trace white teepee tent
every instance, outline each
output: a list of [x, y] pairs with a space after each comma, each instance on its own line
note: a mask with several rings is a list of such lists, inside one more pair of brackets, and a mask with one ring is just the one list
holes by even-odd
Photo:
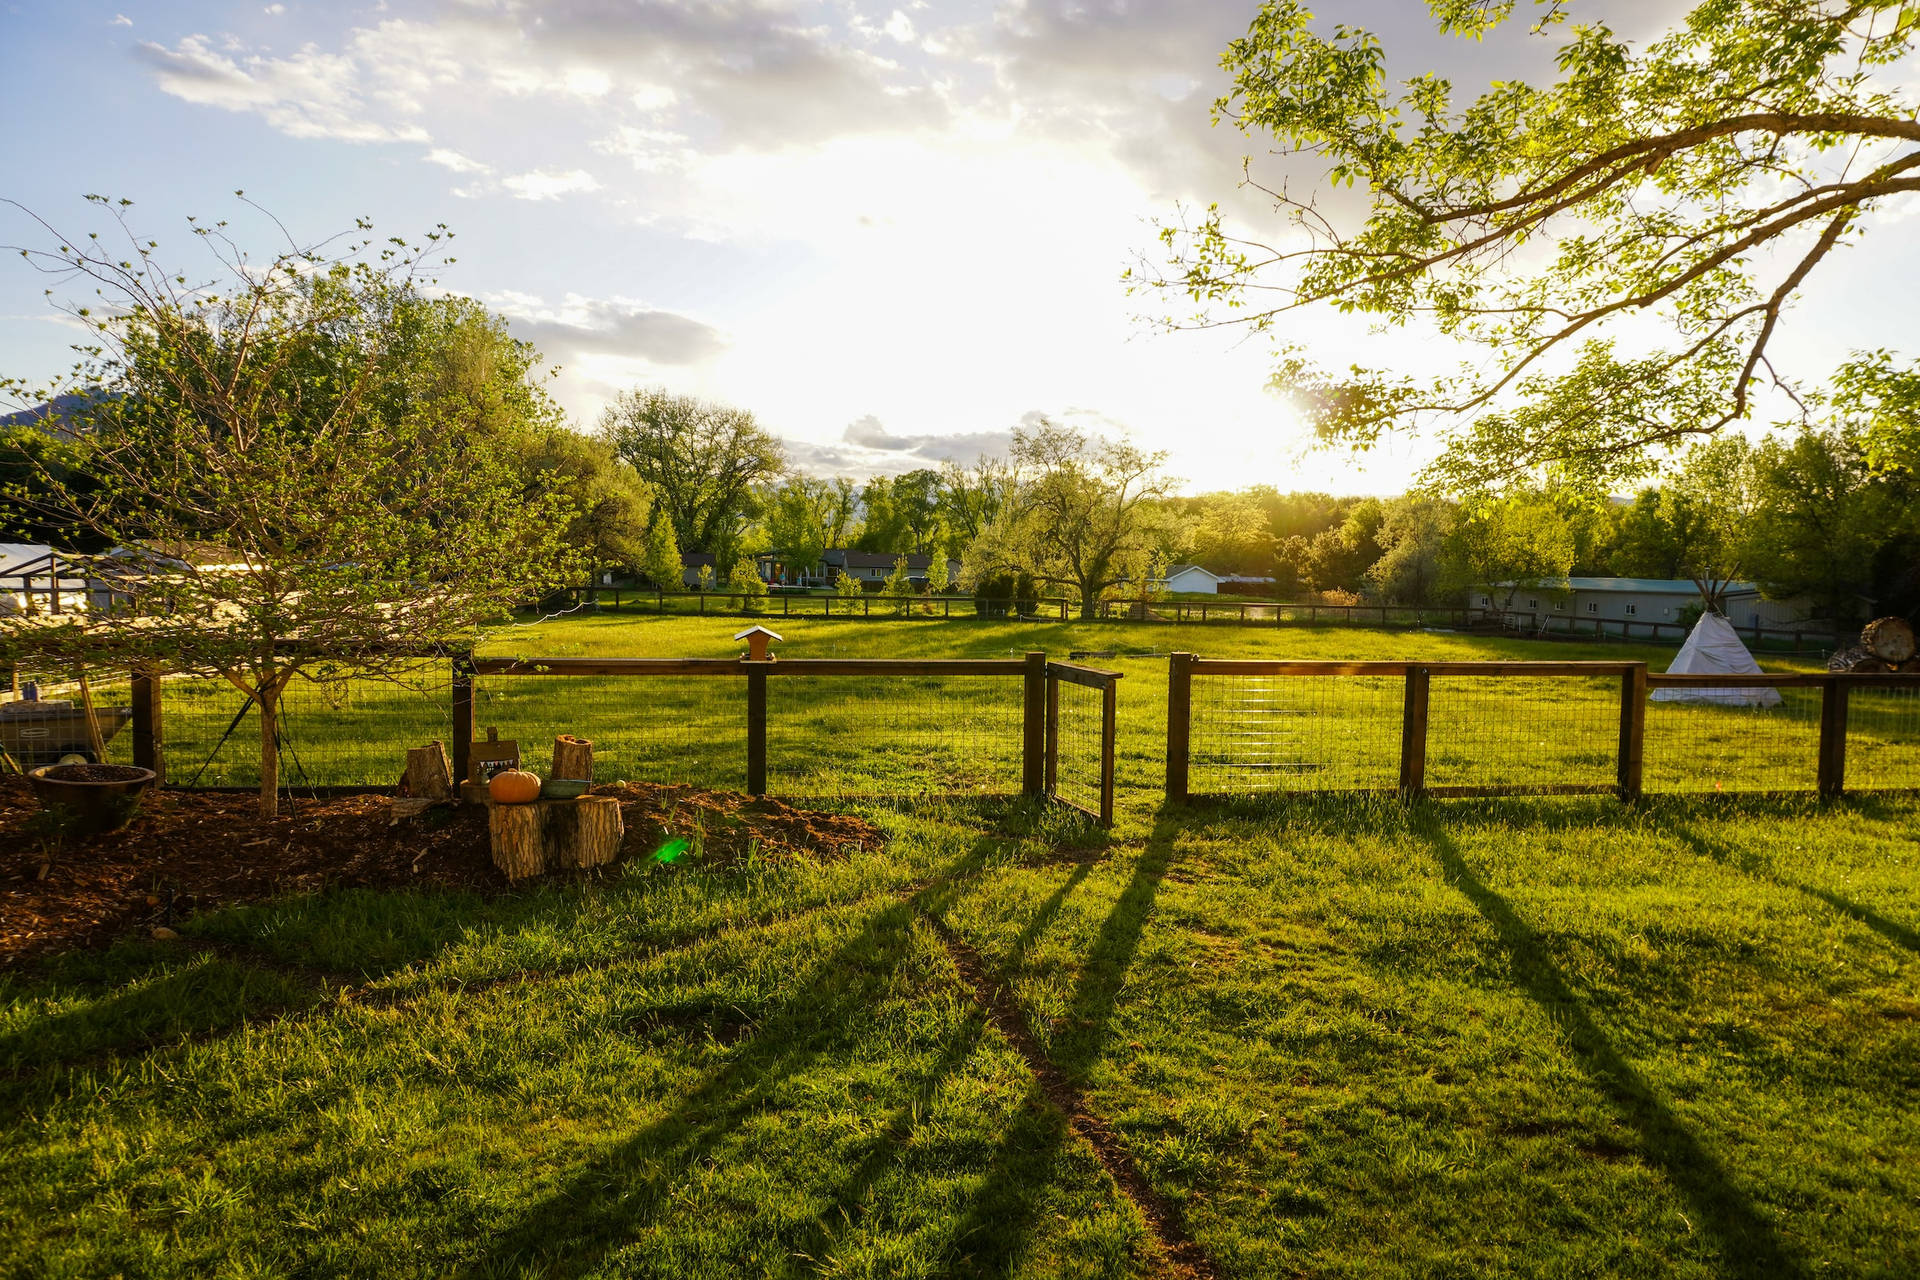
[[[1761, 669], [1725, 617], [1709, 608], [1701, 616], [1668, 670], [1668, 674], [1740, 674], [1759, 673]], [[1780, 706], [1782, 699], [1780, 693], [1772, 687], [1670, 687], [1657, 689], [1649, 695], [1653, 701], [1704, 703], [1756, 707]]]

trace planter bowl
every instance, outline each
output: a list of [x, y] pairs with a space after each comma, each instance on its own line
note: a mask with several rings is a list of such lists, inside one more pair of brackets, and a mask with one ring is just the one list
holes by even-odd
[[115, 830], [126, 825], [137, 810], [141, 794], [156, 779], [153, 770], [134, 766], [93, 764], [55, 765], [37, 767], [28, 773], [29, 786], [44, 808], [68, 831], [77, 834], [95, 834]]
[[545, 799], [567, 799], [576, 798], [586, 793], [592, 785], [591, 780], [577, 779], [550, 778], [543, 783], [541, 789], [541, 797]]

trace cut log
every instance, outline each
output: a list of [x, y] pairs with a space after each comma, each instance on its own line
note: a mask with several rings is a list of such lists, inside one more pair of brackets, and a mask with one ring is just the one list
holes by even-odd
[[545, 868], [541, 831], [542, 806], [536, 803], [519, 805], [489, 805], [489, 821], [492, 855], [495, 864], [511, 881], [540, 874]]
[[1883, 662], [1890, 664], [1904, 663], [1916, 655], [1915, 633], [1911, 625], [1904, 619], [1896, 617], [1882, 617], [1867, 624], [1862, 632], [1862, 644]]
[[624, 833], [619, 801], [613, 796], [589, 796], [566, 800], [542, 801], [539, 807], [543, 810], [542, 829], [543, 848], [548, 866], [558, 868], [584, 868], [611, 863], [618, 854]]
[[517, 805], [489, 804], [489, 821], [493, 861], [511, 879], [521, 879], [551, 869], [582, 868], [608, 864], [617, 857], [625, 831], [618, 799], [611, 796], [584, 796], [571, 799], [552, 799]]
[[1830, 672], [1841, 673], [1876, 674], [1890, 671], [1890, 665], [1876, 656], [1868, 649], [1861, 645], [1855, 645], [1835, 652], [1829, 659], [1827, 667]]
[[548, 776], [555, 779], [574, 779], [591, 781], [593, 777], [593, 745], [591, 741], [571, 735], [563, 735], [555, 739], [552, 762], [552, 767]]
[[401, 782], [401, 795], [408, 797], [436, 801], [447, 798], [452, 790], [452, 773], [450, 760], [442, 741], [434, 740], [427, 747], [408, 749], [405, 769]]

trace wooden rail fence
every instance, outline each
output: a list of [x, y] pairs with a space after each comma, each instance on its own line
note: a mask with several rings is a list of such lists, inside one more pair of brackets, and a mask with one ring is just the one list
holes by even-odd
[[[1632, 802], [1645, 794], [1645, 749], [1649, 693], [1662, 689], [1819, 689], [1820, 711], [1814, 790], [1824, 798], [1846, 793], [1850, 693], [1859, 690], [1900, 690], [1914, 695], [1920, 708], [1920, 674], [1790, 673], [1686, 675], [1651, 672], [1640, 662], [1354, 662], [1206, 659], [1178, 651], [1170, 656], [1164, 790], [1169, 801], [1184, 802], [1199, 795], [1192, 787], [1195, 683], [1216, 677], [1395, 677], [1403, 682], [1400, 713], [1398, 795], [1407, 800], [1428, 796], [1556, 795], [1611, 794]], [[1432, 679], [1436, 676], [1499, 680], [1519, 678], [1602, 678], [1618, 680], [1617, 737], [1612, 745], [1614, 780], [1605, 784], [1573, 782], [1432, 786], [1427, 781]], [[1919, 785], [1894, 789], [1920, 790]]]

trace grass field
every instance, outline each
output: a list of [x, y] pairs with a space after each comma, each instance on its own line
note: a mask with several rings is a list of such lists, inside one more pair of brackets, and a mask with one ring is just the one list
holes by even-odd
[[[1165, 659], [1122, 653], [1121, 815], [1109, 838], [1065, 812], [992, 797], [860, 806], [892, 839], [839, 864], [629, 865], [599, 883], [482, 898], [348, 892], [220, 913], [186, 925], [198, 949], [135, 942], [0, 977], [0, 1273], [25, 1275], [1146, 1276], [1196, 1261], [1219, 1276], [1909, 1276], [1920, 1266], [1920, 803], [1906, 799], [1506, 800], [1399, 805], [1363, 796], [1165, 808], [1157, 796]], [[1359, 631], [807, 623], [787, 627], [789, 656], [951, 656], [1119, 647], [1273, 657], [1631, 657], [1637, 651]], [[504, 652], [731, 656], [726, 623], [582, 619], [515, 636]], [[848, 739], [928, 728], [882, 696], [857, 689], [792, 714], [785, 769], [829, 780], [853, 764]], [[678, 758], [703, 768], [728, 759], [687, 700], [622, 737], [619, 723], [685, 691], [594, 691], [590, 736], [610, 728], [621, 767]], [[1593, 712], [1578, 698], [1529, 695], [1537, 727], [1502, 707], [1468, 708], [1448, 767], [1539, 757]], [[525, 739], [567, 729], [505, 696], [491, 705]], [[976, 756], [863, 765], [902, 785]], [[1331, 741], [1347, 726], [1306, 714]]]

